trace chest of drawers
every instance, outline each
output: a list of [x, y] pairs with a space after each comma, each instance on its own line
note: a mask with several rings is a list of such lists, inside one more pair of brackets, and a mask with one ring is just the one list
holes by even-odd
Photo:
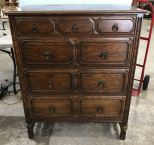
[[132, 8], [119, 7], [102, 5], [77, 5], [68, 5], [64, 6], [34, 6], [25, 7], [20, 11], [8, 13], [9, 17], [17, 64], [25, 114], [27, 124], [28, 134], [31, 139], [34, 136], [33, 129], [35, 122], [42, 121], [55, 122], [59, 121], [80, 122], [115, 122], [119, 123], [121, 128], [120, 139], [125, 139], [131, 98], [131, 92], [137, 55], [142, 16], [143, 11]]

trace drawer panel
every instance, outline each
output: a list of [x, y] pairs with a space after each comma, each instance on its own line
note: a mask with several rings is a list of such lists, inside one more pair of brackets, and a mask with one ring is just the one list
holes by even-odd
[[53, 70], [49, 71], [28, 71], [26, 74], [26, 78], [28, 86], [27, 86], [30, 92], [39, 92], [58, 91], [71, 91], [72, 87], [72, 75], [71, 73], [66, 71], [64, 72], [56, 71]]
[[73, 33], [71, 34], [78, 33], [92, 33], [94, 28], [94, 23], [92, 19], [88, 17], [57, 17], [55, 18], [54, 19], [55, 23], [56, 21], [57, 30], [58, 32], [68, 34]]
[[48, 17], [19, 17], [17, 18], [16, 19], [16, 26], [17, 34], [20, 35], [32, 35], [45, 34], [49, 34], [53, 33], [54, 29], [54, 24], [52, 20]]
[[79, 87], [81, 91], [89, 92], [104, 93], [123, 93], [127, 91], [128, 75], [128, 70], [121, 69], [117, 70], [113, 69], [114, 70], [88, 70], [80, 71], [79, 76]]
[[60, 65], [67, 65], [73, 62], [73, 49], [69, 43], [69, 42], [60, 41], [58, 42], [44, 42], [41, 40], [40, 42], [36, 41], [24, 41], [21, 43], [22, 53], [23, 58], [25, 63], [28, 64], [43, 64]]
[[115, 97], [110, 96], [110, 97], [91, 96], [87, 96], [80, 100], [80, 110], [81, 116], [94, 117], [94, 116], [99, 117], [118, 117], [122, 119], [123, 114], [124, 110], [125, 102], [125, 97]]
[[88, 38], [80, 41], [78, 41], [78, 60], [81, 65], [98, 66], [108, 66], [112, 65], [119, 66], [130, 66], [131, 59], [132, 55], [133, 42], [131, 39], [131, 38], [96, 38]]
[[124, 17], [107, 17], [109, 18], [105, 17], [101, 18], [97, 21], [97, 31], [100, 33], [117, 34], [121, 33], [126, 34], [134, 34], [135, 30], [135, 18], [131, 17], [127, 17], [128, 16]]
[[42, 116], [42, 115], [46, 116], [46, 115], [51, 117], [56, 116], [70, 116], [72, 113], [72, 103], [71, 99], [32, 99], [30, 103], [31, 107], [30, 106], [31, 110], [31, 114], [35, 115]]

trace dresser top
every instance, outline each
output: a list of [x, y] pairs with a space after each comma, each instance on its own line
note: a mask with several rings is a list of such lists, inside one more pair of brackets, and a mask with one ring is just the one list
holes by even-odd
[[11, 15], [24, 15], [35, 14], [33, 15], [39, 14], [43, 15], [44, 14], [79, 14], [98, 14], [121, 13], [145, 13], [145, 11], [140, 9], [133, 6], [126, 5], [122, 5], [100, 4], [84, 4], [68, 5], [64, 4], [66, 5], [30, 5], [24, 6], [18, 9], [18, 11], [10, 11], [6, 14]]

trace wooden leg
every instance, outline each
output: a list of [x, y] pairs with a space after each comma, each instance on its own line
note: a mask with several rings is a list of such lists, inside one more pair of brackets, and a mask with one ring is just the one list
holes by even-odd
[[35, 124], [34, 122], [30, 122], [32, 123], [27, 123], [27, 125], [28, 135], [30, 139], [33, 139], [34, 137], [33, 129]]
[[120, 138], [121, 140], [125, 140], [126, 136], [127, 125], [120, 124], [121, 131], [120, 134]]

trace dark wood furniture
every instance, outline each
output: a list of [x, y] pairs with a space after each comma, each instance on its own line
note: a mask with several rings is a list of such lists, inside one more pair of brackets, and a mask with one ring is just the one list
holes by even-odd
[[119, 123], [121, 128], [120, 139], [125, 139], [131, 98], [131, 93], [138, 48], [142, 16], [144, 11], [128, 6], [98, 5], [57, 5], [47, 6], [31, 6], [23, 7], [20, 11], [8, 13], [9, 17], [17, 63], [25, 113], [29, 137], [33, 139], [33, 129], [35, 122], [42, 121], [55, 122], [59, 121], [80, 122], [115, 122]]

